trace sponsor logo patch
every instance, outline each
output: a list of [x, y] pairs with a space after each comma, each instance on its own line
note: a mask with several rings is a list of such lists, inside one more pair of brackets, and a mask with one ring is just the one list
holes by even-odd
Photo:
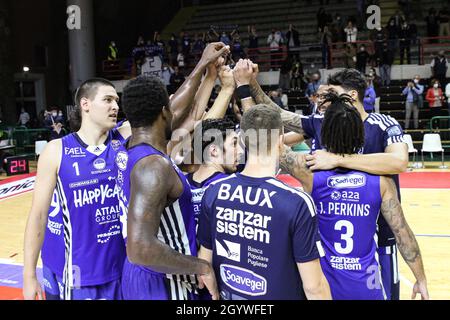
[[101, 170], [105, 169], [106, 165], [106, 161], [105, 160], [100, 158], [101, 159], [96, 159], [93, 164], [95, 169], [100, 170]]
[[366, 178], [365, 176], [361, 174], [355, 173], [356, 174], [342, 175], [338, 175], [332, 176], [327, 179], [327, 183], [328, 187], [340, 189], [341, 188], [355, 188], [362, 187], [366, 185]]
[[128, 158], [128, 154], [125, 152], [121, 151], [120, 153], [119, 151], [116, 157], [116, 163], [120, 171], [125, 171], [127, 167]]
[[227, 286], [236, 291], [245, 294], [252, 296], [262, 296], [266, 294], [267, 290], [267, 281], [264, 277], [260, 276], [249, 270], [242, 268], [230, 265], [224, 264], [220, 266], [220, 275], [222, 280]]
[[239, 262], [240, 262], [240, 258], [241, 246], [239, 243], [236, 243], [225, 240], [224, 239], [222, 244], [216, 238], [216, 252], [218, 256], [221, 256], [234, 261]]

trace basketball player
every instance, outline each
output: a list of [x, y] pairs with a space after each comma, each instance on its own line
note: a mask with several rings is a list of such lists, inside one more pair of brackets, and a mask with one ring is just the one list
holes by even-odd
[[194, 134], [194, 151], [197, 151], [196, 159], [203, 162], [197, 171], [186, 175], [191, 187], [194, 210], [197, 222], [200, 212], [202, 199], [205, 187], [214, 181], [227, 177], [228, 174], [236, 172], [237, 168], [237, 158], [238, 136], [235, 130], [235, 125], [231, 120], [223, 119], [210, 119], [202, 121], [195, 129]]
[[248, 159], [244, 171], [210, 184], [203, 197], [198, 237], [201, 245], [200, 256], [213, 263], [215, 273], [218, 277], [218, 286], [223, 299], [231, 300], [254, 299], [294, 300], [301, 299], [331, 299], [329, 287], [320, 267], [320, 236], [318, 232], [315, 208], [312, 200], [307, 194], [290, 187], [275, 179], [280, 152], [283, 145], [281, 117], [278, 112], [272, 110], [265, 106], [259, 105], [252, 108], [244, 114], [241, 124], [241, 128], [248, 153]]
[[[42, 299], [42, 291], [36, 277], [36, 263], [46, 234], [46, 246], [43, 251], [44, 273], [53, 290], [50, 294], [55, 298], [59, 290], [63, 299], [121, 299], [120, 280], [125, 253], [124, 242], [120, 232], [119, 211], [115, 187], [113, 158], [123, 139], [117, 130], [112, 130], [117, 125], [118, 97], [113, 85], [109, 81], [101, 79], [91, 79], [82, 84], [76, 94], [76, 102], [82, 113], [81, 127], [78, 132], [50, 142], [40, 157], [38, 167], [32, 206], [25, 233], [24, 290], [24, 299]], [[50, 232], [46, 232], [47, 225], [51, 226]], [[59, 214], [59, 220], [52, 221]], [[49, 206], [51, 210], [48, 224]]]
[[[349, 156], [337, 155], [321, 150], [321, 128], [324, 116], [316, 115], [307, 117], [286, 111], [280, 108], [267, 97], [255, 80], [255, 76], [246, 79], [250, 85], [251, 93], [257, 103], [265, 103], [280, 112], [284, 123], [287, 128], [299, 133], [303, 133], [313, 139], [312, 149], [314, 153], [306, 157], [307, 163], [311, 170], [329, 170], [339, 167], [357, 170], [378, 175], [392, 175], [400, 198], [398, 174], [406, 170], [408, 162], [407, 146], [403, 141], [403, 130], [396, 120], [389, 116], [375, 113], [366, 114], [362, 103], [367, 85], [363, 75], [354, 69], [346, 69], [331, 76], [328, 80], [329, 89], [340, 94], [345, 93], [351, 96], [352, 102], [359, 112], [364, 123], [365, 135], [364, 154], [356, 154]], [[380, 215], [378, 239], [380, 261], [383, 282], [388, 299], [399, 300], [399, 282], [397, 258], [397, 249], [394, 235], [385, 221], [384, 216]]]
[[169, 99], [164, 85], [159, 78], [142, 76], [130, 81], [123, 91], [123, 108], [132, 130], [132, 135], [127, 143], [125, 152], [119, 152], [116, 161], [119, 169], [118, 182], [122, 191], [121, 197], [122, 205], [127, 208], [127, 258], [125, 262], [122, 279], [123, 299], [142, 300], [181, 300], [196, 299], [196, 274], [205, 283], [214, 300], [218, 298], [214, 275], [211, 265], [207, 261], [196, 258], [197, 253], [195, 227], [195, 219], [192, 204], [192, 194], [187, 179], [166, 153], [167, 140], [171, 134], [172, 115], [168, 107]]
[[[67, 215], [68, 209], [66, 199], [62, 203], [56, 194], [51, 198], [51, 192], [59, 190], [55, 188], [60, 165], [62, 142], [58, 140], [48, 145], [48, 151], [41, 155], [36, 182], [34, 199], [25, 235], [24, 297], [27, 299], [42, 298], [42, 290], [36, 278], [35, 269], [44, 234], [46, 239], [42, 254], [44, 267], [44, 282], [47, 292], [47, 298], [58, 299], [58, 291], [64, 299], [116, 299], [120, 298], [118, 285], [123, 263], [110, 268], [105, 274], [113, 273], [115, 281], [108, 285], [112, 288], [108, 294], [100, 285], [99, 290], [69, 290], [75, 286], [82, 287], [88, 279], [82, 275], [78, 275], [77, 279], [72, 279], [69, 274], [71, 269], [79, 273], [87, 270], [74, 263], [74, 257], [70, 257], [71, 247], [71, 237], [85, 237], [91, 241], [92, 235], [87, 236], [76, 227], [71, 228], [63, 228], [62, 214]], [[104, 173], [111, 171], [111, 164], [114, 168], [115, 154], [124, 138], [128, 138], [132, 132], [127, 122], [116, 130], [109, 132], [117, 123], [117, 94], [113, 86], [108, 80], [96, 79], [84, 82], [77, 91], [76, 103], [82, 110], [79, 115], [82, 129], [74, 136], [81, 146], [64, 150], [66, 157], [72, 159], [76, 176], [73, 184], [68, 177], [58, 185], [63, 192], [67, 186], [74, 189], [85, 187], [78, 177], [80, 168], [87, 168], [76, 159], [83, 158], [85, 153], [92, 158], [92, 153], [83, 151], [93, 149], [95, 153], [101, 153], [101, 159], [94, 158], [94, 166], [103, 167]], [[211, 43], [205, 50], [199, 63], [170, 101], [170, 109], [173, 116], [172, 126], [176, 128], [182, 123], [188, 114], [195, 94], [207, 65], [216, 61], [218, 57], [228, 52], [229, 48], [220, 43]], [[100, 200], [103, 204], [102, 211], [96, 211], [93, 203], [89, 203], [92, 225], [99, 224], [104, 228], [109, 227], [108, 219], [113, 220], [107, 235], [117, 235], [117, 210], [114, 212], [106, 210], [104, 201], [108, 200], [111, 208], [117, 209], [119, 204], [117, 197], [114, 201], [108, 192], [107, 198]], [[104, 175], [99, 179], [98, 172], [91, 172], [92, 178], [84, 184], [102, 184], [114, 189], [115, 170], [112, 174]], [[90, 257], [82, 250], [77, 252], [78, 256], [90, 259], [86, 264], [96, 265], [99, 256]], [[69, 208], [70, 215], [86, 211], [86, 206], [78, 208], [76, 204]], [[104, 144], [98, 147], [88, 147], [87, 144], [94, 145], [105, 140]], [[82, 195], [91, 197], [93, 190], [87, 190]], [[67, 244], [63, 244], [62, 229], [69, 234], [64, 236]], [[104, 241], [100, 236], [97, 241], [113, 242], [108, 236]], [[85, 226], [89, 232], [97, 232], [95, 228]], [[50, 214], [48, 224], [44, 210]], [[67, 222], [78, 224], [78, 219]], [[63, 166], [68, 167], [71, 162], [67, 161]], [[91, 201], [98, 200], [95, 196]], [[48, 230], [44, 232], [47, 224]], [[110, 259], [115, 259], [112, 254]], [[57, 214], [63, 209], [63, 213]], [[118, 271], [119, 277], [115, 276]]]
[[[416, 278], [412, 298], [420, 292], [422, 299], [428, 299], [427, 283], [419, 247], [413, 233], [406, 222], [397, 194], [396, 186], [390, 177], [382, 177], [355, 170], [337, 169], [312, 173], [305, 158], [289, 151], [282, 158], [282, 165], [291, 173], [301, 181], [305, 191], [311, 194], [317, 206], [320, 232], [326, 255], [321, 261], [324, 272], [329, 282], [333, 299], [347, 299], [380, 300], [386, 298], [379, 270], [376, 236], [377, 220], [380, 209], [387, 223], [393, 231], [401, 253]], [[346, 95], [339, 96], [332, 94], [328, 96], [332, 103], [326, 111], [321, 130], [322, 145], [327, 151], [340, 155], [356, 154], [364, 145], [364, 126], [358, 111], [351, 103], [351, 98]]]

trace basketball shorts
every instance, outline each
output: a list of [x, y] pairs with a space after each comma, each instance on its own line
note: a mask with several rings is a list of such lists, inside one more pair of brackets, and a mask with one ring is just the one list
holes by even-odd
[[400, 300], [400, 282], [398, 268], [398, 264], [397, 245], [392, 245], [394, 246], [380, 247], [378, 249], [379, 261], [381, 269], [381, 273], [383, 286], [386, 294], [387, 300]]
[[122, 290], [124, 300], [198, 300], [197, 294], [187, 288], [186, 283], [179, 281], [168, 279], [165, 275], [151, 271], [140, 266], [131, 263], [126, 259], [123, 270], [122, 279]]

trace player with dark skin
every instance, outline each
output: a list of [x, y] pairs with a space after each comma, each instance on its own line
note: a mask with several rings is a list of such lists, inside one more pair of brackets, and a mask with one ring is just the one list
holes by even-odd
[[[212, 267], [208, 262], [189, 255], [184, 255], [174, 250], [158, 239], [158, 233], [160, 226], [162, 213], [166, 207], [173, 203], [182, 195], [184, 186], [169, 160], [159, 155], [152, 155], [144, 158], [135, 165], [130, 177], [130, 199], [128, 211], [128, 222], [127, 251], [128, 259], [134, 264], [150, 267], [154, 271], [167, 274], [193, 274], [198, 275], [200, 289], [206, 286], [214, 300], [219, 298], [215, 279]], [[162, 153], [167, 154], [167, 139], [170, 138], [171, 128], [173, 124], [173, 110], [161, 104], [160, 112], [155, 121], [150, 126], [136, 127], [131, 127], [132, 136], [129, 142], [128, 149], [141, 144], [149, 144]], [[216, 43], [208, 46], [203, 55], [197, 67], [204, 70], [207, 66], [215, 61], [229, 50], [223, 43]], [[127, 111], [126, 101], [124, 101], [124, 110], [128, 117]]]

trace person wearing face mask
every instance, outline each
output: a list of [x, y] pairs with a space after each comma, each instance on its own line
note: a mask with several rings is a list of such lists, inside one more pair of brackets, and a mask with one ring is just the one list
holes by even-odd
[[431, 112], [431, 117], [439, 116], [440, 112], [441, 109], [444, 104], [445, 99], [441, 88], [440, 87], [440, 83], [438, 79], [432, 81], [432, 87], [428, 89], [426, 97], [427, 102], [428, 101]]
[[418, 123], [419, 116], [419, 110], [418, 106], [419, 96], [423, 94], [423, 86], [419, 84], [419, 80], [417, 75], [413, 81], [409, 81], [407, 85], [403, 90], [402, 95], [406, 96], [406, 101], [405, 106], [406, 106], [405, 129], [409, 129], [409, 125], [411, 113], [413, 113], [414, 124], [414, 128], [418, 130], [419, 122]]
[[446, 84], [446, 75], [448, 67], [448, 62], [445, 56], [445, 51], [441, 50], [436, 57], [432, 60], [431, 65], [432, 78], [438, 80], [440, 84], [440, 85], [445, 86]]

